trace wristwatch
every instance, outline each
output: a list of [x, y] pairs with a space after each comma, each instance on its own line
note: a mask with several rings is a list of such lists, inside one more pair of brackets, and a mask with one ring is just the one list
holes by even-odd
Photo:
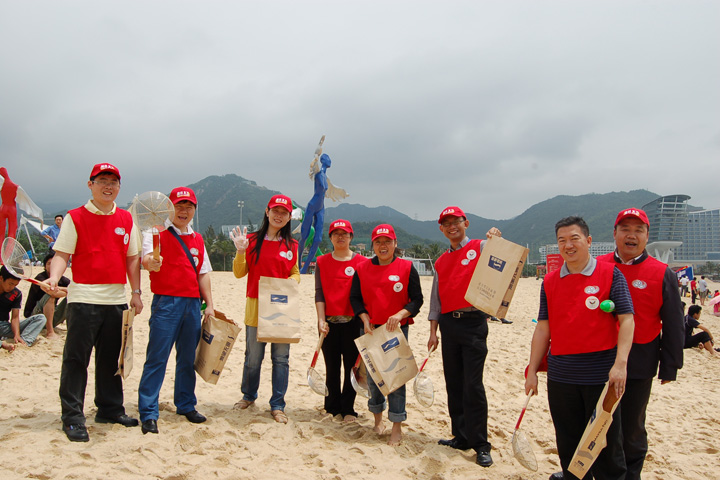
[[130, 293], [135, 294], [142, 295], [142, 293], [141, 289], [135, 289], [137, 290], [132, 290], [132, 292]]

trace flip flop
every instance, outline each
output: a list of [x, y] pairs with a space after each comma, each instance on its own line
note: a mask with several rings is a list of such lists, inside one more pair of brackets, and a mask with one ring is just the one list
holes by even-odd
[[272, 409], [271, 414], [273, 418], [277, 423], [286, 424], [288, 423], [288, 418], [286, 414], [281, 410], [273, 410]]

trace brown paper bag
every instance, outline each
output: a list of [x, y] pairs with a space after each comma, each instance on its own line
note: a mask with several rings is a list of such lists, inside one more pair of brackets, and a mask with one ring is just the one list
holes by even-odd
[[621, 397], [616, 396], [614, 389], [609, 389], [609, 382], [607, 382], [602, 393], [599, 398], [592, 416], [589, 421], [568, 468], [568, 471], [579, 478], [583, 478], [607, 444], [607, 433], [613, 420], [612, 416], [618, 405]]
[[229, 319], [222, 312], [215, 310], [215, 316], [206, 316], [203, 322], [200, 341], [197, 348], [194, 366], [195, 370], [207, 383], [216, 384], [232, 349], [241, 328], [233, 320]]
[[386, 396], [404, 385], [418, 374], [418, 368], [413, 353], [405, 337], [400, 329], [390, 332], [382, 325], [374, 330], [372, 334], [366, 334], [356, 339], [355, 342], [362, 357], [368, 372], [375, 382], [382, 394]]
[[261, 342], [278, 343], [296, 343], [300, 342], [301, 327], [298, 283], [294, 280], [270, 277], [260, 277], [258, 295], [258, 319], [257, 340]]
[[497, 236], [492, 236], [485, 244], [464, 298], [474, 306], [489, 315], [501, 318], [505, 318], [529, 251], [528, 249]]
[[132, 307], [123, 311], [121, 337], [121, 347], [118, 362], [118, 369], [115, 375], [120, 375], [123, 379], [127, 379], [133, 367], [133, 332], [132, 328], [135, 314], [135, 308]]

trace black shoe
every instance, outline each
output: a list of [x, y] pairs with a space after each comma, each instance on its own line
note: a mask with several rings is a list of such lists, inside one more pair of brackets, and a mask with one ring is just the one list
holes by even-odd
[[490, 321], [496, 322], [500, 322], [501, 320], [494, 316], [491, 316], [489, 317]]
[[83, 424], [74, 424], [70, 425], [63, 425], [63, 430], [70, 441], [75, 442], [89, 442], [89, 437], [88, 432], [86, 426]]
[[150, 419], [143, 422], [142, 423], [141, 429], [143, 434], [151, 433], [155, 434], [159, 434], [158, 433], [157, 421], [154, 419]]
[[501, 318], [500, 320], [502, 324], [512, 324], [513, 322], [514, 321], [510, 321], [504, 318]]
[[483, 467], [490, 467], [493, 463], [492, 456], [491, 458], [490, 452], [482, 451], [481, 451], [477, 453], [476, 462], [479, 465]]
[[120, 424], [126, 427], [134, 427], [139, 425], [139, 421], [137, 419], [130, 417], [125, 414], [123, 414], [118, 416], [111, 418], [104, 417], [96, 415], [95, 420], [96, 423], [113, 424]]
[[467, 450], [471, 448], [465, 443], [466, 442], [459, 440], [457, 437], [452, 439], [442, 439], [438, 441], [439, 445], [451, 447], [451, 448], [461, 450]]
[[549, 480], [563, 480], [564, 478], [563, 472], [561, 471], [559, 472], [553, 473], [549, 478]]
[[194, 410], [188, 413], [180, 414], [186, 416], [187, 420], [193, 423], [202, 423], [204, 422], [208, 419], [196, 410]]

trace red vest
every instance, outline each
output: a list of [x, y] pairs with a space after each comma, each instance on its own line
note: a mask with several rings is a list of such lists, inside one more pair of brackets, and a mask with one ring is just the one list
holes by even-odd
[[340, 315], [349, 316], [353, 316], [354, 314], [349, 298], [353, 277], [358, 265], [370, 261], [365, 257], [358, 254], [354, 255], [349, 261], [339, 261], [333, 258], [331, 252], [317, 258], [317, 264], [320, 274], [320, 279], [323, 289], [323, 295], [325, 299], [325, 310], [326, 316], [336, 316]]
[[[396, 258], [390, 265], [375, 265], [370, 261], [363, 262], [356, 267], [357, 272], [361, 285], [361, 293], [372, 324], [381, 325], [386, 323], [389, 317], [395, 314], [406, 306], [410, 300], [408, 293], [409, 278], [412, 265], [411, 261]], [[401, 325], [414, 323], [412, 318], [402, 319]]]
[[84, 284], [125, 284], [127, 280], [127, 251], [133, 224], [131, 214], [125, 210], [117, 208], [113, 215], [101, 215], [92, 213], [83, 206], [69, 211], [77, 232], [77, 241], [75, 251], [72, 256], [73, 281]]
[[284, 241], [275, 241], [263, 240], [259, 261], [256, 263], [255, 258], [255, 254], [250, 251], [254, 249], [256, 234], [251, 237], [247, 251], [246, 258], [248, 269], [248, 278], [247, 283], [246, 296], [250, 298], [258, 298], [258, 292], [259, 280], [261, 276], [279, 278], [289, 278], [293, 267], [297, 264], [297, 258], [298, 242], [291, 238], [291, 249], [288, 250]]
[[597, 261], [608, 262], [616, 266], [623, 274], [627, 281], [631, 295], [635, 312], [634, 317], [635, 326], [633, 343], [644, 344], [651, 342], [662, 332], [662, 320], [660, 316], [660, 309], [663, 303], [662, 292], [663, 281], [667, 265], [651, 257], [638, 264], [628, 265], [617, 263], [614, 258], [614, 253], [610, 253], [597, 258]]
[[593, 273], [590, 277], [580, 274], [571, 274], [561, 278], [559, 269], [546, 275], [544, 285], [547, 301], [551, 343], [551, 354], [561, 355], [596, 352], [611, 349], [617, 345], [618, 333], [617, 321], [613, 314], [602, 311], [599, 306], [602, 301], [609, 299], [613, 277], [614, 265], [604, 262], [597, 262]]
[[435, 264], [438, 280], [437, 284], [442, 313], [446, 313], [472, 306], [464, 297], [480, 256], [480, 250], [481, 240], [476, 239], [468, 242], [466, 246], [454, 251], [446, 251], [436, 260]]
[[151, 291], [156, 294], [183, 297], [200, 298], [198, 279], [198, 273], [203, 263], [205, 249], [202, 236], [196, 232], [191, 235], [179, 235], [181, 239], [190, 251], [195, 262], [195, 268], [192, 268], [184, 250], [177, 239], [167, 230], [160, 233], [160, 243], [163, 260], [161, 269], [157, 272], [150, 272]]

